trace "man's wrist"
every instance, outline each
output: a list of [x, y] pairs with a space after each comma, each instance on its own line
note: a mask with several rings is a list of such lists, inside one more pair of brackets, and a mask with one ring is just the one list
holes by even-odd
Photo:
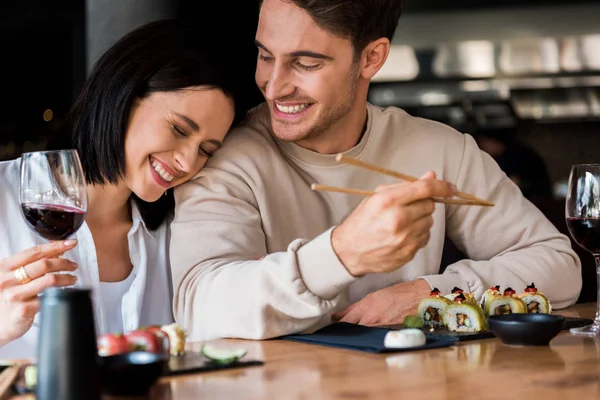
[[355, 277], [359, 277], [365, 274], [364, 272], [360, 271], [353, 259], [354, 258], [345, 248], [345, 244], [343, 240], [340, 236], [340, 226], [336, 226], [333, 230], [331, 234], [331, 245], [333, 250], [343, 266], [345, 267], [349, 274]]

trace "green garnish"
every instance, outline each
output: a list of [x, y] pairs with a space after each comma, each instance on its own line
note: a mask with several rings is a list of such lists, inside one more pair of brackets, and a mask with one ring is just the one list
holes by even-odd
[[202, 354], [211, 361], [215, 363], [224, 365], [233, 363], [244, 357], [246, 355], [247, 351], [244, 349], [239, 348], [235, 349], [221, 348], [206, 344], [201, 348], [201, 354]]
[[414, 315], [410, 315], [406, 316], [403, 322], [403, 325], [407, 328], [420, 328], [424, 326], [424, 323], [421, 317]]

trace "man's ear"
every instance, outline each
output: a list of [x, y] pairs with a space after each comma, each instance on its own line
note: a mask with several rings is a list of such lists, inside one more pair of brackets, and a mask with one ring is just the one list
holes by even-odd
[[364, 79], [369, 80], [379, 71], [384, 64], [388, 56], [390, 48], [390, 41], [386, 38], [379, 38], [366, 46], [361, 55], [361, 75]]

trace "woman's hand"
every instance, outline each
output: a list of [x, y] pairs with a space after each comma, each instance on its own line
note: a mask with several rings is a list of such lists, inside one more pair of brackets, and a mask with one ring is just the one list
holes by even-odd
[[77, 269], [78, 265], [60, 256], [65, 252], [73, 248], [77, 245], [77, 240], [67, 240], [54, 242], [33, 247], [15, 254], [5, 259], [0, 259], [0, 346], [5, 344], [22, 336], [29, 330], [40, 307], [38, 296], [44, 289], [51, 287], [73, 286], [77, 279], [73, 274], [53, 274], [57, 272], [72, 272]]

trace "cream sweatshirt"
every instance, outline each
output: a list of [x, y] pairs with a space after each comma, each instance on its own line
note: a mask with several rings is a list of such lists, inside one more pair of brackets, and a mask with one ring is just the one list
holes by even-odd
[[[246, 123], [228, 134], [224, 145], [194, 179], [175, 190], [176, 208], [172, 225], [170, 252], [174, 289], [174, 311], [176, 320], [188, 331], [190, 340], [204, 340], [222, 337], [260, 339], [315, 330], [329, 323], [331, 314], [341, 310], [372, 292], [400, 282], [423, 278], [446, 294], [455, 286], [479, 295], [493, 285], [510, 286], [519, 292], [532, 282], [548, 297], [554, 308], [563, 308], [575, 303], [581, 289], [580, 261], [571, 248], [568, 238], [560, 234], [538, 209], [522, 196], [518, 188], [486, 153], [480, 151], [472, 137], [439, 123], [414, 117], [397, 108], [381, 108], [368, 104], [367, 129], [360, 142], [344, 154], [414, 176], [433, 170], [439, 178], [455, 183], [461, 191], [495, 202], [495, 207], [475, 207], [437, 204], [429, 244], [419, 251], [411, 262], [390, 273], [352, 277], [336, 255], [330, 241], [331, 230], [364, 199], [358, 196], [310, 190], [311, 183], [370, 190], [397, 181], [393, 178], [356, 167], [337, 163], [332, 155], [323, 155], [305, 149], [293, 143], [279, 141], [271, 134], [268, 108], [263, 103], [251, 112]], [[443, 274], [438, 274], [446, 231], [451, 239], [469, 258], [448, 266]]]

